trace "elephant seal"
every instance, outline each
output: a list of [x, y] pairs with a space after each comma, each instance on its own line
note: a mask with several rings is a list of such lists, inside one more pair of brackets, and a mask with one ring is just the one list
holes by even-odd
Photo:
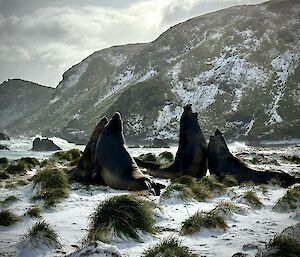
[[256, 183], [266, 183], [273, 179], [277, 179], [281, 182], [284, 187], [300, 182], [300, 178], [296, 178], [286, 173], [275, 172], [271, 171], [262, 171], [254, 170], [250, 168], [244, 163], [232, 154], [229, 150], [222, 132], [218, 128], [215, 132], [214, 136], [210, 136], [210, 140], [208, 146], [208, 166], [210, 173], [220, 177], [227, 175], [234, 176], [239, 183], [248, 181], [252, 181]]
[[[95, 127], [95, 128], [89, 140], [79, 161], [76, 167], [69, 172], [69, 175], [71, 179], [80, 180], [82, 180], [86, 182], [97, 183], [103, 184], [103, 180], [100, 175], [102, 173], [98, 172], [97, 171], [97, 176], [93, 176], [93, 171], [95, 170], [94, 163], [94, 158], [96, 150], [96, 147], [97, 141], [102, 131], [107, 124], [109, 119], [105, 116], [100, 119], [100, 120]], [[99, 166], [98, 169], [100, 168]]]
[[125, 146], [125, 140], [123, 132], [123, 124], [120, 113], [116, 112], [103, 130], [98, 140], [95, 155], [95, 163], [94, 167], [101, 167], [101, 175], [106, 185], [116, 189], [130, 190], [131, 191], [148, 190], [152, 192], [156, 195], [160, 195], [160, 189], [165, 186], [154, 182], [148, 177], [141, 172], [133, 158], [129, 154]]
[[142, 167], [147, 168], [147, 172], [151, 175], [156, 177], [167, 178], [173, 179], [184, 175], [188, 175], [196, 178], [200, 178], [206, 175], [207, 169], [207, 144], [201, 130], [198, 120], [198, 112], [193, 113], [192, 109], [190, 104], [184, 107], [184, 111], [181, 117], [180, 122], [180, 127], [179, 144], [177, 152], [173, 163], [167, 166], [151, 162], [146, 162], [136, 158], [137, 163]]

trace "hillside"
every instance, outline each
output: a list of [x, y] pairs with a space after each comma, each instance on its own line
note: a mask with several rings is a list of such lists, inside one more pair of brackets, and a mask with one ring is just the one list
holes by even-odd
[[3, 82], [0, 86], [0, 131], [6, 130], [10, 135], [16, 133], [22, 133], [19, 127], [14, 127], [13, 124], [19, 122], [25, 125], [31, 123], [34, 114], [40, 109], [43, 109], [45, 104], [48, 102], [55, 90], [54, 88], [47, 87], [31, 82], [19, 79], [10, 79], [7, 81]]
[[[13, 126], [21, 131], [43, 131], [47, 134], [55, 135], [65, 131], [76, 133], [89, 134], [100, 117], [104, 115], [110, 116], [116, 111], [120, 111], [124, 117], [126, 137], [130, 140], [161, 138], [168, 139], [176, 139], [178, 134], [178, 122], [184, 105], [192, 102], [194, 110], [198, 111], [202, 129], [211, 134], [216, 125], [226, 132], [228, 138], [234, 139], [261, 140], [265, 139], [269, 140], [299, 138], [300, 112], [300, 93], [299, 89], [300, 69], [299, 65], [300, 51], [300, 2], [296, 0], [274, 0], [263, 4], [252, 6], [237, 6], [194, 18], [172, 27], [152, 42], [144, 44], [135, 44], [113, 47], [96, 52], [65, 72], [50, 101], [33, 114], [33, 119], [25, 123], [21, 120], [14, 122]], [[6, 121], [7, 126], [11, 126], [11, 121]]]

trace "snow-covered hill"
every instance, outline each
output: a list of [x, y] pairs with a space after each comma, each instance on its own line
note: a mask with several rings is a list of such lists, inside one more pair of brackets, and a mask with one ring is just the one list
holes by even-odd
[[228, 138], [255, 140], [300, 138], [299, 130], [300, 120], [300, 69], [299, 65], [300, 53], [300, 2], [296, 0], [273, 0], [269, 2], [253, 6], [238, 6], [194, 18], [172, 27], [152, 42], [144, 44], [134, 44], [109, 48], [96, 52], [78, 64], [66, 71], [53, 96], [45, 108], [36, 113], [31, 123], [26, 124], [20, 123], [13, 125], [23, 130], [40, 130], [53, 135], [62, 130], [90, 133], [96, 123], [102, 115], [112, 115], [116, 110], [121, 112], [125, 122], [125, 131], [127, 138], [135, 140], [149, 138], [177, 139], [178, 133], [178, 121], [182, 111], [181, 107], [192, 102], [194, 110], [198, 111], [202, 128], [210, 134], [216, 125], [226, 132]]

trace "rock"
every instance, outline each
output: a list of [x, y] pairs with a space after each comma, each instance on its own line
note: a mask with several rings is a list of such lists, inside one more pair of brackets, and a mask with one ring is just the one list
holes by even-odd
[[0, 145], [0, 150], [10, 150], [7, 146], [3, 145]]
[[71, 255], [67, 255], [67, 257], [87, 257], [98, 256], [117, 257], [121, 257], [123, 256], [116, 246], [115, 246], [98, 241], [94, 242], [90, 245], [80, 250], [70, 254]]
[[6, 134], [2, 133], [0, 133], [0, 140], [10, 140], [10, 139]]
[[250, 255], [240, 252], [237, 252], [239, 253], [235, 253], [235, 254], [231, 256], [234, 257], [246, 257]]
[[49, 138], [44, 139], [36, 138], [33, 142], [33, 146], [31, 150], [34, 151], [52, 151], [63, 150], [55, 144], [54, 143], [53, 141], [48, 139]]

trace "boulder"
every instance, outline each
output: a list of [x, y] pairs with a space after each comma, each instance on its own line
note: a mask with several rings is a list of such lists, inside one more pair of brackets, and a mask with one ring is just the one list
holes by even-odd
[[2, 133], [0, 133], [0, 140], [10, 140], [10, 139], [6, 134]]
[[7, 146], [3, 145], [0, 145], [0, 150], [10, 150]]
[[52, 151], [63, 150], [55, 144], [54, 143], [53, 141], [48, 139], [49, 138], [43, 139], [39, 138], [35, 138], [33, 142], [33, 146], [31, 150], [34, 151]]

